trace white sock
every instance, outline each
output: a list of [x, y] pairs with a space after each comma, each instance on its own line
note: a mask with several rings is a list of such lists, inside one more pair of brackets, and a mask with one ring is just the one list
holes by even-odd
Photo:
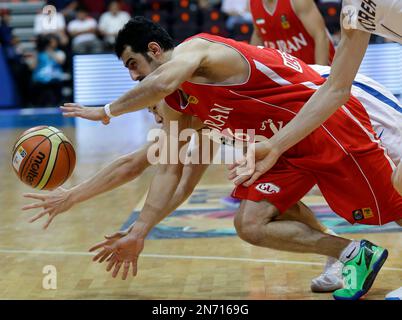
[[353, 240], [342, 252], [339, 258], [339, 260], [343, 263], [344, 263], [352, 259], [358, 254], [360, 247], [360, 241], [357, 241]]

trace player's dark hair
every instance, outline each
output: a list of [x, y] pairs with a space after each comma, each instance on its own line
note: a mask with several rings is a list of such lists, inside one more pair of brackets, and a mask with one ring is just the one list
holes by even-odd
[[143, 54], [145, 57], [148, 50], [148, 44], [151, 42], [156, 42], [165, 52], [174, 48], [173, 40], [164, 28], [148, 19], [142, 16], [136, 16], [128, 21], [125, 25], [119, 32], [116, 38], [115, 47], [115, 53], [120, 59], [123, 52], [127, 46], [130, 46], [133, 52]]

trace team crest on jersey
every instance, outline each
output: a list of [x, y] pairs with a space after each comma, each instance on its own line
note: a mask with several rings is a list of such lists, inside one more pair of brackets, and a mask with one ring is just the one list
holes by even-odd
[[282, 15], [281, 18], [281, 24], [283, 29], [288, 29], [290, 28], [290, 24], [286, 16], [287, 15]]
[[353, 218], [357, 221], [365, 219], [373, 218], [374, 216], [373, 212], [371, 208], [361, 208], [363, 209], [358, 209], [353, 211]]
[[190, 96], [188, 99], [188, 103], [193, 104], [198, 104], [199, 102], [198, 98], [197, 98], [194, 96]]

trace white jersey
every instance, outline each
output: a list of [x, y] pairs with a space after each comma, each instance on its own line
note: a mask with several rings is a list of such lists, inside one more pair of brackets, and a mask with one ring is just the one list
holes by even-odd
[[356, 29], [378, 35], [400, 43], [402, 44], [402, 0], [343, 0], [342, 12], [345, 16], [342, 22], [344, 29]]
[[[361, 74], [357, 74], [354, 80], [351, 93], [355, 97], [360, 101], [365, 108], [369, 116], [371, 124], [378, 137], [379, 137], [389, 156], [396, 165], [401, 161], [402, 157], [402, 105], [392, 93], [382, 85], [370, 78]], [[309, 65], [322, 76], [326, 78], [330, 73], [331, 68], [327, 66]]]

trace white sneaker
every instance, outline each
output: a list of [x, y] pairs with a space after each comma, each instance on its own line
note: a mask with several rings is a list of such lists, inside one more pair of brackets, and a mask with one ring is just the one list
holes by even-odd
[[400, 287], [400, 288], [393, 291], [387, 294], [385, 298], [387, 300], [402, 300], [402, 287]]
[[342, 272], [343, 264], [338, 260], [332, 257], [328, 257], [323, 273], [319, 276], [311, 280], [311, 292], [332, 292], [343, 287], [343, 283]]

